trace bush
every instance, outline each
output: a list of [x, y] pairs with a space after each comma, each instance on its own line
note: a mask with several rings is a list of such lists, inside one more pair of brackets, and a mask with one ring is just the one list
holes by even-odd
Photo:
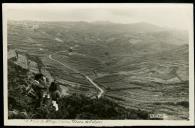
[[[47, 115], [47, 118], [64, 119], [148, 119], [148, 113], [140, 110], [134, 110], [126, 109], [108, 100], [103, 98], [98, 100], [94, 99], [90, 99], [82, 95], [75, 95], [73, 96], [65, 97], [59, 100], [59, 110], [58, 112], [52, 111], [47, 112], [45, 108], [41, 108], [45, 110], [43, 110], [38, 112], [36, 119], [37, 118], [46, 118], [46, 116], [42, 116], [42, 114], [45, 115]], [[50, 115], [47, 114], [49, 113]]]

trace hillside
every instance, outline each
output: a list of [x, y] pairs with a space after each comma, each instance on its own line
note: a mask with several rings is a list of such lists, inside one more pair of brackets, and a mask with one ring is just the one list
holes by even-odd
[[[12, 21], [8, 21], [8, 45], [9, 51], [16, 50], [24, 54], [35, 57], [36, 63], [32, 62], [32, 65], [44, 65], [44, 70], [47, 71], [46, 75], [55, 79], [65, 86], [65, 92], [71, 95], [75, 93], [78, 95], [83, 95], [87, 97], [94, 97], [99, 93], [98, 89], [92, 84], [82, 75], [87, 76], [101, 88], [104, 92], [101, 98], [111, 101], [113, 104], [117, 104], [121, 107], [128, 109], [139, 110], [149, 113], [163, 113], [167, 115], [166, 119], [188, 119], [189, 103], [188, 94], [189, 96], [189, 80], [188, 76], [189, 72], [188, 55], [188, 33], [184, 31], [179, 31], [161, 27], [147, 23], [121, 24], [102, 22], [60, 22]], [[15, 63], [25, 69], [25, 59], [20, 59], [23, 60]], [[35, 72], [38, 70], [33, 66], [31, 70]], [[14, 52], [7, 57], [12, 58], [14, 53]]]
[[[65, 95], [59, 100], [59, 111], [55, 111], [53, 106], [48, 106], [36, 108], [36, 104], [39, 102], [37, 100], [27, 93], [26, 88], [30, 87], [31, 80], [28, 78], [33, 76], [35, 74], [30, 70], [25, 69], [21, 64], [16, 63], [15, 57], [8, 60], [9, 67], [8, 68], [8, 79], [9, 83], [8, 90], [9, 95], [8, 100], [8, 118], [11, 119], [46, 119], [44, 118], [51, 119], [149, 119], [147, 112], [136, 109], [127, 109], [116, 104], [105, 98], [99, 100], [91, 98], [81, 94], [75, 92], [71, 94]], [[64, 85], [60, 85], [63, 91], [63, 87], [70, 88], [70, 87]], [[67, 89], [66, 91], [62, 93], [67, 93]]]

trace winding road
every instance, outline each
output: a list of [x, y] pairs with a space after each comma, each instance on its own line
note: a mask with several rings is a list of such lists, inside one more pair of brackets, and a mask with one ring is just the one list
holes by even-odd
[[85, 76], [83, 77], [87, 80], [94, 86], [99, 90], [99, 94], [97, 95], [98, 99], [101, 98], [102, 94], [103, 96], [104, 90], [97, 85], [90, 77], [82, 73], [81, 73], [77, 70], [61, 62], [60, 61], [53, 58], [52, 55], [54, 55], [61, 52], [68, 52], [66, 51], [57, 51], [59, 52], [54, 52], [56, 53], [51, 54], [48, 56], [50, 60], [54, 61], [58, 63], [71, 70], [76, 73], [81, 74], [79, 75]]

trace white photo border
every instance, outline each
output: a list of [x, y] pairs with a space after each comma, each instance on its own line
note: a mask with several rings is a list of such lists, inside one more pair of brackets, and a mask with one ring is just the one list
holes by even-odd
[[[59, 119], [61, 120], [51, 119], [8, 119], [8, 99], [7, 101], [8, 96], [7, 89], [8, 91], [7, 70], [8, 66], [7, 59], [7, 7], [11, 4], [5, 3], [3, 5], [2, 3], [3, 10], [2, 8], [3, 26], [3, 73], [4, 79], [3, 77], [4, 83], [3, 87], [4, 103], [4, 125], [9, 126], [163, 126], [176, 126], [174, 125], [181, 126], [185, 126], [194, 125], [194, 43], [193, 16], [193, 4], [183, 4], [183, 6], [188, 6], [189, 8], [192, 12], [189, 20], [191, 21], [189, 26], [191, 26], [189, 33], [189, 120], [67, 120]], [[159, 5], [156, 3], [144, 4], [138, 3], [119, 3], [122, 4], [128, 4], [132, 6], [147, 5]], [[171, 5], [170, 3], [164, 4], [166, 3], [159, 3], [162, 5]], [[43, 3], [46, 4], [62, 4], [60, 3]], [[110, 4], [109, 2], [109, 5], [116, 4], [120, 4], [118, 3], [114, 3]], [[12, 3], [12, 6], [13, 5], [18, 3]], [[68, 4], [74, 4], [72, 3], [65, 3]], [[21, 4], [24, 5], [28, 3], [26, 3]], [[100, 3], [96, 3], [94, 4], [98, 4]], [[35, 4], [37, 3], [32, 3]], [[83, 5], [82, 3], [81, 6]]]

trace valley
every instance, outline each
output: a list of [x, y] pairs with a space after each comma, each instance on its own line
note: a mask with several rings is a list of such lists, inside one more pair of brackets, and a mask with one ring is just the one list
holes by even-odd
[[[189, 83], [188, 38], [188, 33], [184, 31], [178, 31], [160, 27], [147, 23], [123, 24], [114, 24], [116, 23], [105, 24], [82, 22], [55, 22], [19, 21], [8, 21], [8, 58], [12, 58], [15, 50], [20, 51], [21, 60], [16, 63], [25, 67], [26, 63], [24, 58], [26, 54], [39, 58], [41, 62], [36, 59], [34, 60], [38, 63], [43, 63], [43, 68], [47, 71], [46, 75], [58, 81], [64, 89], [64, 93], [71, 94], [82, 94], [88, 97], [98, 97], [99, 99], [104, 98], [125, 108], [129, 109], [142, 110], [152, 114], [165, 114], [167, 115], [165, 119], [172, 120], [180, 119], [184, 120], [188, 120], [189, 116]], [[36, 64], [32, 65], [31, 71], [32, 70], [37, 73]], [[32, 27], [36, 25], [37, 27]]]

